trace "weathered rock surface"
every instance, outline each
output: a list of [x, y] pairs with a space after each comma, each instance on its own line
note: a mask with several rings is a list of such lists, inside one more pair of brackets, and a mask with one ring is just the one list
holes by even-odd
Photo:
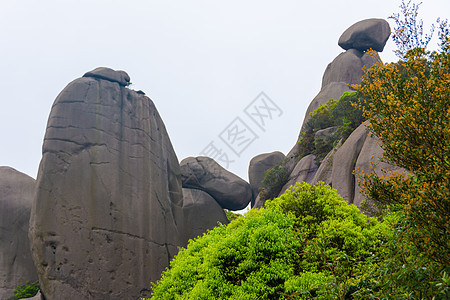
[[[116, 82], [123, 86], [127, 86], [130, 82], [130, 78], [128, 74], [126, 72], [122, 71], [116, 71], [109, 68], [101, 67], [100, 67], [84, 74], [83, 77], [90, 77], [107, 80], [109, 81]], [[141, 91], [137, 91], [137, 93], [142, 94], [146, 94]]]
[[367, 136], [368, 132], [364, 122], [353, 132], [336, 152], [333, 157], [332, 178], [332, 186], [336, 189], [343, 199], [349, 203], [353, 203], [355, 182], [355, 177], [353, 173], [357, 159]]
[[252, 191], [250, 185], [245, 181], [236, 175], [228, 171], [222, 167], [212, 159], [208, 157], [188, 157], [180, 162], [182, 183], [184, 188], [189, 188], [198, 189], [206, 192], [216, 200], [222, 208], [233, 210], [239, 210], [244, 208], [252, 201]]
[[339, 39], [338, 44], [341, 47], [346, 50], [352, 49], [356, 49], [360, 51], [365, 51], [371, 48], [376, 51], [382, 52], [387, 41], [391, 33], [389, 25], [387, 21], [383, 19], [375, 19], [373, 18], [360, 21], [356, 23], [351, 26], [343, 33]]
[[334, 155], [341, 145], [340, 141], [325, 157], [322, 161], [310, 183], [315, 184], [320, 181], [324, 182], [325, 184], [332, 185], [332, 173], [333, 159]]
[[294, 185], [299, 182], [307, 182], [307, 183], [311, 182], [318, 167], [314, 161], [315, 156], [311, 154], [304, 157], [297, 163], [295, 167], [291, 173], [287, 183], [283, 187], [280, 192], [279, 195], [283, 194], [289, 187]]
[[264, 173], [268, 170], [274, 167], [285, 159], [285, 155], [278, 151], [270, 153], [266, 153], [258, 155], [251, 159], [248, 172], [249, 180], [252, 191], [253, 196], [252, 201], [252, 206], [254, 205], [254, 201], [259, 193], [259, 188], [261, 187], [262, 181], [264, 178]]
[[37, 280], [37, 274], [32, 260], [28, 235], [29, 220], [35, 186], [35, 180], [27, 175], [20, 172], [12, 168], [4, 166], [0, 166], [0, 299], [7, 299], [13, 296], [14, 289], [20, 284], [25, 284], [27, 280], [33, 282]]
[[97, 69], [73, 81], [59, 94], [52, 107], [43, 144], [43, 154], [37, 180], [37, 187], [30, 220], [30, 239], [34, 262], [37, 268], [42, 292], [46, 299], [58, 299], [62, 296], [66, 299], [133, 299], [149, 296], [150, 283], [156, 281], [182, 243], [179, 226], [183, 202], [179, 164], [163, 123], [152, 101], [146, 96], [124, 87], [124, 83], [129, 81], [128, 74], [107, 69]]
[[190, 238], [191, 240], [201, 235], [217, 226], [219, 222], [223, 224], [228, 224], [229, 222], [222, 207], [206, 192], [196, 189], [191, 189], [183, 188], [183, 208], [184, 224], [182, 227], [184, 230], [183, 236], [184, 238], [183, 242], [186, 246]]
[[326, 86], [332, 82], [343, 82], [349, 84], [359, 84], [364, 73], [362, 69], [364, 65], [367, 68], [371, 67], [372, 65], [381, 61], [378, 55], [360, 51], [355, 49], [350, 49], [338, 55], [327, 67], [324, 73], [322, 81], [322, 88], [326, 87]]
[[[378, 138], [374, 137], [369, 134], [366, 139], [356, 162], [355, 167], [355, 172], [363, 172], [366, 174], [372, 173], [371, 164], [373, 165], [375, 173], [380, 177], [384, 175], [382, 169], [405, 174], [406, 176], [407, 172], [404, 169], [380, 160], [383, 154], [383, 149], [379, 146], [378, 142]], [[359, 207], [360, 207], [362, 202], [365, 198], [363, 194], [360, 192], [360, 188], [357, 182], [355, 184], [354, 198], [352, 203]], [[355, 174], [357, 179], [358, 175], [359, 174]]]
[[305, 126], [308, 121], [311, 117], [311, 113], [318, 108], [321, 104], [325, 104], [331, 99], [339, 100], [341, 96], [342, 96], [344, 92], [351, 92], [352, 90], [348, 84], [344, 82], [331, 82], [324, 87], [323, 87], [316, 97], [312, 101], [308, 107], [307, 111], [305, 115], [302, 127], [302, 131], [305, 130]]

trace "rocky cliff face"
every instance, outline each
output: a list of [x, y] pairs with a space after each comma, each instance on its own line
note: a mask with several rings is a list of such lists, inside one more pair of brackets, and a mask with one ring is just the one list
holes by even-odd
[[[308, 155], [298, 161], [299, 144], [297, 143], [287, 155], [289, 161], [285, 164], [290, 174], [288, 181], [281, 190], [280, 194], [284, 192], [288, 187], [298, 182], [307, 182], [313, 184], [322, 181], [337, 189], [338, 193], [348, 202], [360, 206], [364, 198], [356, 181], [355, 172], [360, 171], [369, 172], [371, 163], [375, 164], [375, 170], [381, 176], [381, 169], [405, 172], [401, 168], [380, 161], [383, 151], [377, 143], [377, 139], [370, 136], [366, 128], [367, 123], [363, 123], [342, 143], [338, 143], [327, 155], [319, 166], [315, 164], [313, 155]], [[351, 84], [359, 84], [364, 73], [363, 68], [368, 68], [381, 61], [377, 53], [370, 53], [366, 50], [372, 49], [378, 51], [382, 51], [390, 34], [389, 24], [383, 19], [368, 19], [356, 23], [347, 29], [339, 39], [339, 45], [346, 51], [340, 54], [327, 66], [322, 79], [322, 89], [309, 105], [303, 123], [301, 132], [305, 130], [305, 125], [311, 117], [310, 114], [322, 104], [326, 104], [329, 99], [339, 99], [344, 92], [352, 91]], [[335, 132], [337, 128], [331, 127], [316, 132], [316, 140], [329, 132]], [[260, 207], [264, 204], [264, 200], [257, 198], [255, 206]]]
[[13, 296], [13, 291], [19, 284], [23, 284], [27, 281], [33, 282], [37, 280], [37, 273], [32, 261], [28, 236], [28, 232], [30, 213], [32, 205], [35, 183], [34, 179], [12, 168], [3, 166], [0, 169], [0, 299], [7, 299]]
[[59, 299], [63, 294], [65, 299], [133, 299], [149, 295], [150, 282], [157, 280], [182, 242], [182, 208], [183, 202], [179, 164], [164, 125], [152, 101], [141, 92], [136, 92], [127, 88], [130, 79], [126, 73], [105, 68], [98, 68], [71, 82], [58, 96], [52, 107], [43, 144], [43, 154], [37, 179], [37, 187], [32, 209], [29, 233], [34, 261], [38, 272], [42, 292], [47, 299]]

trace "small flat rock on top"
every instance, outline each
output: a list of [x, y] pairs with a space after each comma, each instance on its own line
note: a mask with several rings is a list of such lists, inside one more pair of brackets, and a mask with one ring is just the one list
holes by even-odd
[[343, 33], [339, 39], [338, 44], [341, 47], [346, 50], [352, 49], [356, 49], [360, 51], [365, 51], [371, 48], [376, 51], [382, 52], [387, 41], [391, 33], [389, 25], [387, 21], [383, 19], [377, 19], [373, 18], [360, 21], [356, 23], [351, 26]]
[[112, 69], [104, 67], [99, 67], [97, 68], [84, 74], [83, 77], [91, 77], [98, 78], [114, 82], [116, 82], [123, 86], [127, 86], [130, 82], [130, 78], [128, 74], [124, 71], [116, 71]]

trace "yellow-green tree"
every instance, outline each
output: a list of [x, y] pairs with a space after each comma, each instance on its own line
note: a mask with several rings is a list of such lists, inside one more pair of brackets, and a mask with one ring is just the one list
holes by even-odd
[[[416, 247], [426, 253], [429, 258], [448, 266], [450, 262], [450, 242], [449, 238], [450, 228], [450, 36], [447, 22], [438, 20], [439, 50], [431, 52], [416, 45], [403, 35], [413, 33], [407, 26], [414, 27], [416, 23], [403, 23], [394, 30], [394, 36], [398, 36], [397, 42], [402, 45], [397, 52], [402, 59], [398, 63], [378, 64], [367, 70], [361, 84], [355, 88], [366, 97], [364, 114], [370, 121], [370, 129], [379, 139], [384, 150], [384, 159], [409, 171], [412, 175], [388, 174], [381, 179], [374, 174], [363, 174], [363, 189], [371, 202], [379, 207], [398, 206], [405, 210], [406, 219], [411, 223], [407, 234]], [[405, 20], [415, 19], [416, 14], [405, 18]]]

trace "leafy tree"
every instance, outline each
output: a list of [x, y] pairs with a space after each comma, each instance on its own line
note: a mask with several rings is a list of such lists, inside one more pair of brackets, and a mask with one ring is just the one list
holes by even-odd
[[186, 249], [181, 249], [157, 284], [153, 286], [153, 299], [332, 299], [343, 298], [353, 293], [363, 275], [363, 265], [379, 249], [381, 233], [389, 230], [381, 228], [383, 224], [372, 218], [368, 219], [353, 205], [349, 205], [333, 190], [328, 186], [321, 184], [312, 187], [305, 183], [297, 185], [278, 198], [267, 202], [265, 209], [254, 209], [243, 216], [236, 219], [226, 226], [222, 225], [189, 243]]
[[[370, 121], [370, 129], [380, 139], [384, 152], [384, 159], [409, 171], [411, 175], [389, 174], [379, 179], [374, 173], [364, 175], [363, 187], [368, 198], [379, 207], [384, 208], [394, 205], [403, 207], [410, 227], [408, 236], [417, 248], [425, 253], [429, 258], [446, 266], [450, 265], [450, 104], [450, 37], [447, 23], [443, 21], [439, 23], [440, 50], [432, 52], [426, 50], [420, 36], [410, 37], [411, 34], [421, 34], [421, 23], [416, 22], [417, 5], [411, 11], [402, 7], [406, 22], [394, 29], [394, 36], [401, 46], [399, 50], [403, 58], [398, 63], [378, 64], [367, 70], [361, 85], [355, 88], [367, 98], [361, 102], [369, 108], [364, 110], [364, 114]], [[420, 24], [419, 31], [413, 31]]]

